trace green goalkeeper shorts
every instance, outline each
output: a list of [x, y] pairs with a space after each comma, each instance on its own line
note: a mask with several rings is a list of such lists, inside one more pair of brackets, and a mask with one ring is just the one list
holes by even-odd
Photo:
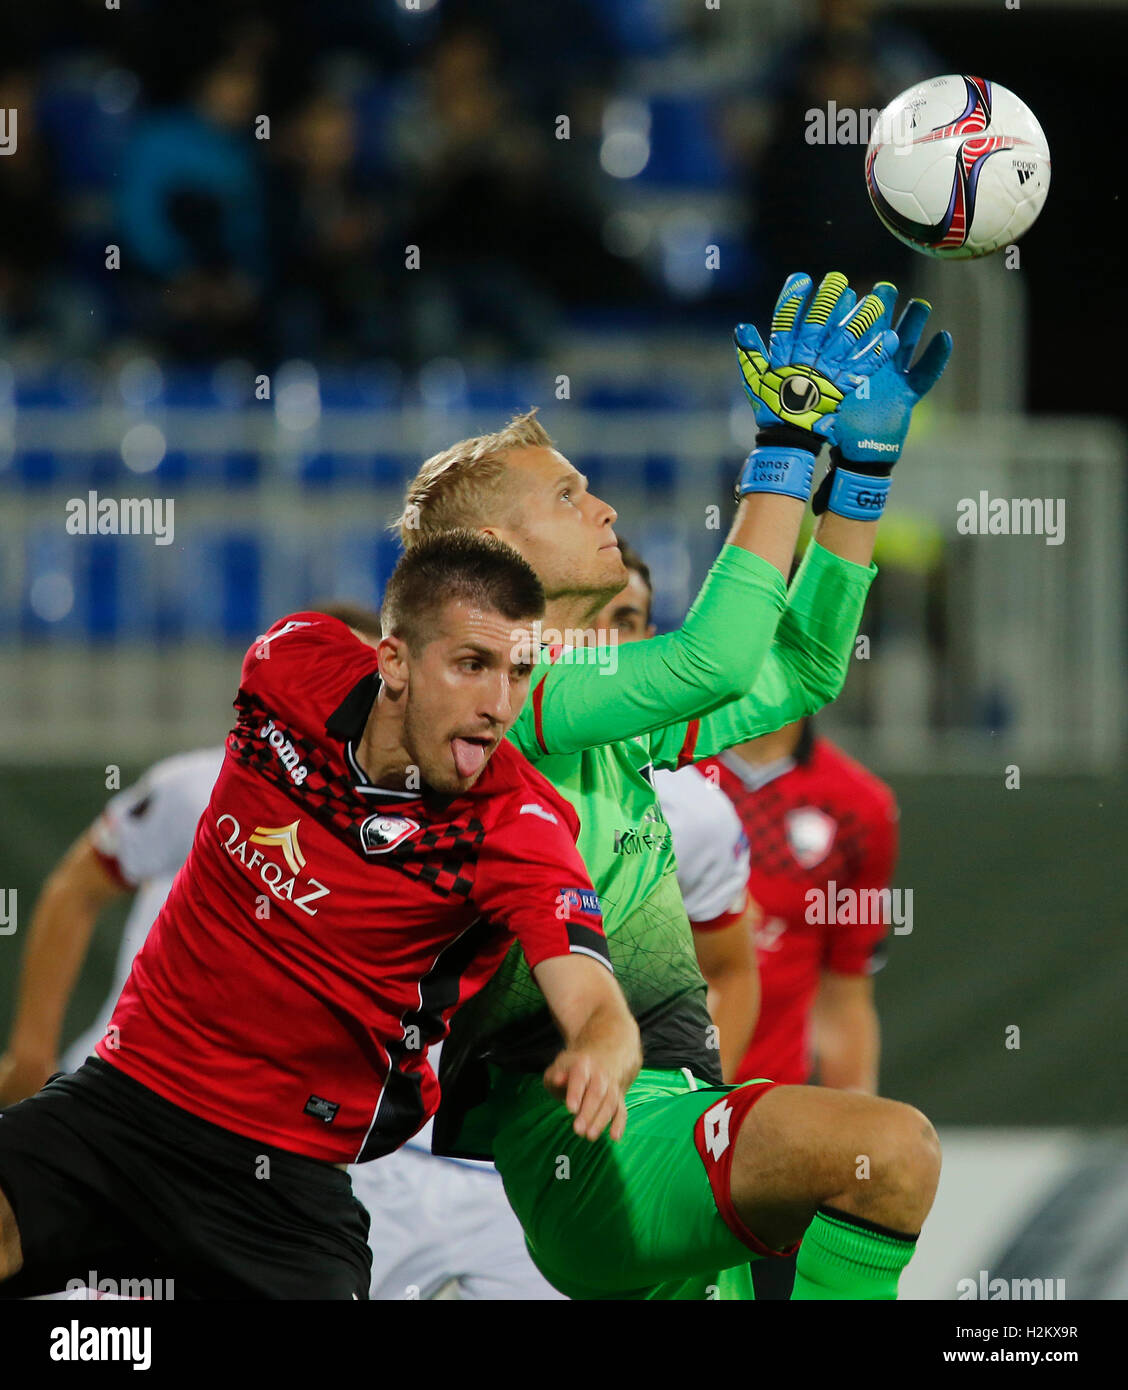
[[545, 1090], [541, 1076], [504, 1074], [494, 1069], [490, 1106], [496, 1127], [493, 1153], [510, 1202], [524, 1229], [529, 1252], [540, 1271], [559, 1291], [574, 1299], [754, 1299], [749, 1261], [768, 1252], [742, 1225], [728, 1194], [728, 1176], [737, 1130], [749, 1107], [774, 1083], [754, 1080], [739, 1087], [707, 1085], [687, 1071], [643, 1070], [626, 1095], [627, 1125], [623, 1139], [613, 1142], [605, 1132], [595, 1143], [575, 1134], [569, 1110]]

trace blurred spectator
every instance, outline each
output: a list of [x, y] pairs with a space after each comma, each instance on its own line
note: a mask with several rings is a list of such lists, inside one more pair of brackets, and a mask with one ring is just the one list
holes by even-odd
[[57, 265], [63, 242], [54, 161], [38, 127], [36, 116], [37, 78], [33, 71], [10, 70], [0, 75], [0, 109], [16, 112], [16, 151], [3, 159], [3, 232], [0, 238], [0, 342], [44, 327], [45, 292]]
[[765, 92], [771, 108], [765, 145], [746, 173], [746, 190], [755, 212], [748, 234], [752, 252], [762, 262], [761, 291], [768, 295], [792, 270], [803, 269], [817, 277], [829, 269], [842, 269], [864, 287], [881, 278], [903, 283], [914, 254], [884, 231], [863, 191], [863, 164], [872, 116], [903, 90], [937, 70], [927, 49], [904, 31], [875, 21], [871, 0], [820, 0], [814, 31], [769, 60]]
[[[700, 66], [685, 12], [671, 0], [561, 0], [547, 11], [496, 0], [439, 0], [415, 13], [395, 0], [358, 8], [342, 0], [201, 0], [195, 23], [185, 29], [152, 0], [139, 0], [128, 24], [103, 27], [86, 0], [83, 31], [58, 41], [43, 21], [30, 25], [22, 89], [7, 102], [21, 107], [25, 148], [0, 178], [0, 212], [13, 230], [0, 253], [0, 327], [9, 337], [36, 336], [65, 351], [111, 352], [123, 332], [138, 335], [173, 360], [394, 357], [410, 362], [478, 353], [514, 360], [543, 356], [568, 316], [685, 326], [686, 303], [668, 264], [697, 263], [704, 230], [726, 243], [721, 298], [738, 282], [743, 316], [751, 311], [744, 265], [761, 266], [765, 296], [785, 269], [842, 263], [856, 277], [897, 274], [903, 252], [879, 228], [859, 190], [861, 148], [806, 143], [811, 108], [877, 106], [922, 72], [919, 44], [872, 18], [868, 0], [821, 0], [817, 38], [779, 51], [760, 94], [759, 138], [744, 141], [738, 178], [718, 156], [704, 178], [716, 118], [741, 109], [704, 88], [673, 92], [652, 87], [659, 67]], [[601, 164], [610, 105], [636, 107], [653, 126], [651, 155], [638, 180]], [[117, 242], [123, 250], [121, 273], [105, 274], [102, 246]], [[741, 192], [759, 211], [738, 245]], [[258, 115], [271, 118], [270, 140], [254, 138]], [[34, 88], [44, 92], [40, 132], [35, 131]], [[570, 121], [569, 139], [556, 138], [562, 115]], [[419, 272], [407, 259], [419, 247]]]
[[123, 268], [135, 286], [138, 326], [176, 356], [195, 358], [252, 350], [259, 326], [261, 299], [268, 276], [263, 182], [253, 133], [260, 93], [260, 69], [255, 55], [234, 50], [217, 60], [197, 78], [190, 103], [141, 118], [125, 151], [119, 207]]
[[317, 91], [306, 101], [281, 139], [282, 167], [272, 209], [271, 230], [285, 269], [276, 307], [274, 347], [279, 356], [346, 357], [354, 353], [392, 354], [396, 347], [390, 304], [389, 265], [396, 250], [384, 245], [394, 215], [388, 188], [378, 189], [373, 178], [358, 169], [358, 117], [353, 103], [327, 91]]
[[407, 241], [418, 246], [425, 275], [413, 289], [417, 345], [422, 355], [449, 353], [453, 342], [482, 338], [503, 354], [519, 358], [540, 356], [550, 341], [557, 314], [556, 303], [620, 302], [640, 292], [640, 280], [630, 264], [608, 253], [599, 238], [595, 220], [561, 171], [568, 157], [567, 143], [526, 119], [498, 72], [492, 38], [474, 27], [460, 27], [447, 32], [433, 50], [414, 100], [402, 114], [397, 131], [399, 155], [405, 165], [413, 210]]
[[447, 355], [468, 333], [516, 356], [536, 356], [545, 348], [553, 311], [528, 270], [526, 217], [545, 163], [537, 132], [524, 120], [497, 74], [490, 39], [474, 28], [459, 28], [441, 37], [398, 124], [395, 138], [414, 206], [406, 241], [419, 247], [422, 275], [411, 296], [413, 331], [420, 356]]

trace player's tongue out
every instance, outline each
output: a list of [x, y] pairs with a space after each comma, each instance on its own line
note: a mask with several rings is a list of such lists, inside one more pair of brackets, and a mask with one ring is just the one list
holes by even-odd
[[464, 779], [476, 775], [485, 764], [487, 752], [487, 744], [483, 741], [455, 736], [451, 741], [451, 745], [457, 772], [460, 778]]

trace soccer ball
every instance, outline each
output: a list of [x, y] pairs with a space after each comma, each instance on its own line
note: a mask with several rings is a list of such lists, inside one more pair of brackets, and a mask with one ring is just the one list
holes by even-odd
[[982, 78], [952, 74], [923, 82], [902, 93], [880, 114], [869, 143], [865, 163], [867, 189], [877, 215], [892, 234], [926, 256], [959, 259], [983, 256], [1016, 241], [1033, 223], [1045, 202], [1050, 182], [1050, 157], [1044, 133], [1030, 109], [1008, 89]]

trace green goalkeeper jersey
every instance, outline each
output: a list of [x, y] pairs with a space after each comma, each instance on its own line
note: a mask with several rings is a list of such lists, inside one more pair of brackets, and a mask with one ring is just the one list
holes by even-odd
[[[800, 719], [835, 699], [844, 682], [866, 595], [876, 569], [852, 564], [811, 543], [789, 593], [777, 569], [750, 552], [725, 546], [681, 629], [649, 641], [600, 648], [543, 650], [528, 701], [508, 737], [576, 808], [580, 820], [579, 847], [600, 901], [612, 964], [641, 1030], [647, 1068], [689, 1068], [697, 1075], [720, 1083], [719, 1059], [689, 925], [676, 884], [671, 834], [652, 784], [653, 769], [680, 767]], [[490, 983], [456, 1014], [440, 1062], [443, 1099], [435, 1129], [434, 1151], [491, 1157], [488, 1117], [478, 1106], [488, 1091], [487, 1061], [507, 1070], [540, 1071], [559, 1048], [560, 1040], [518, 946], [514, 947]]]

